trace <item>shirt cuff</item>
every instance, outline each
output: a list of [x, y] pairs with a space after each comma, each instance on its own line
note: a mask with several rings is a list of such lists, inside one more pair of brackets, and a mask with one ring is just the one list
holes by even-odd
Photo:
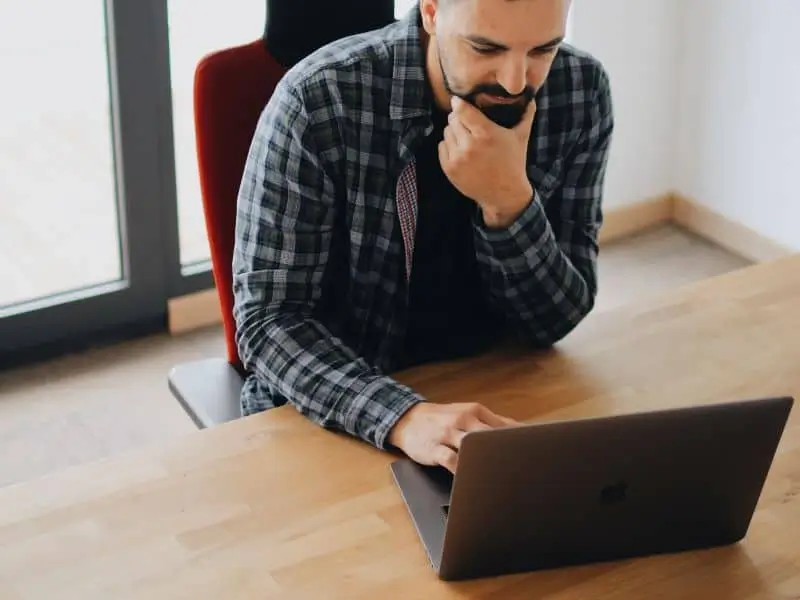
[[477, 231], [480, 238], [502, 253], [501, 249], [515, 246], [514, 242], [524, 240], [524, 247], [531, 243], [535, 244], [547, 233], [547, 218], [538, 191], [534, 190], [534, 194], [531, 201], [522, 212], [509, 226], [501, 228], [491, 228], [487, 226], [483, 219], [482, 213], [479, 209], [477, 216]]
[[388, 441], [388, 437], [395, 424], [413, 407], [426, 400], [405, 386], [395, 382], [388, 382], [384, 380], [378, 380], [364, 389], [363, 393], [365, 397], [370, 398], [371, 404], [376, 407], [383, 407], [375, 416], [374, 429], [366, 435], [378, 449], [385, 450], [392, 448]]

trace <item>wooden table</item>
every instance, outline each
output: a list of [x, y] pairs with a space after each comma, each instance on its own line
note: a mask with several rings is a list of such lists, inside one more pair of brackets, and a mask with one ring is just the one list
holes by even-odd
[[[310, 599], [623, 598], [800, 598], [800, 411], [793, 411], [747, 538], [735, 547], [456, 583], [444, 583], [435, 578], [387, 468], [393, 457], [357, 441], [318, 428], [287, 407], [184, 437], [168, 445], [76, 468], [0, 491], [0, 596], [5, 600], [52, 598], [62, 600], [306, 598]], [[507, 350], [469, 361], [419, 369], [400, 377], [436, 401], [479, 401], [518, 419], [537, 420], [618, 413], [633, 410], [784, 394], [800, 397], [800, 256], [740, 271], [613, 312], [594, 315], [554, 351], [524, 354]]]

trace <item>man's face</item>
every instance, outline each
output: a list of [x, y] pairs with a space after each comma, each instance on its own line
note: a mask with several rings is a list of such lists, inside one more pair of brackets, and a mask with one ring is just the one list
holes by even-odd
[[546, 79], [559, 44], [564, 37], [570, 0], [422, 0], [421, 5], [424, 26], [430, 37], [430, 43], [435, 44], [444, 87], [451, 96], [458, 96], [476, 106], [495, 123], [510, 128], [519, 123], [527, 106]]

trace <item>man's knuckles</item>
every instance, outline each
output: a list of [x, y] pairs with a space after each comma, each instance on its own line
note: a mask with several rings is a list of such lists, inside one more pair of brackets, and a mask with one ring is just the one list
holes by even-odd
[[478, 147], [473, 143], [467, 143], [469, 144], [458, 146], [452, 144], [449, 148], [448, 159], [449, 167], [454, 170], [469, 168], [470, 164], [473, 163], [478, 153]]

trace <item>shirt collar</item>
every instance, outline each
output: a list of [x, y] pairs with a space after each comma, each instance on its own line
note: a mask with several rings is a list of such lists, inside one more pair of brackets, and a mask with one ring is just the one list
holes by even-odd
[[427, 89], [429, 85], [426, 72], [426, 59], [421, 40], [421, 16], [418, 5], [398, 22], [397, 37], [390, 42], [394, 44], [394, 59], [390, 106], [390, 116], [393, 121], [431, 115], [430, 95]]

